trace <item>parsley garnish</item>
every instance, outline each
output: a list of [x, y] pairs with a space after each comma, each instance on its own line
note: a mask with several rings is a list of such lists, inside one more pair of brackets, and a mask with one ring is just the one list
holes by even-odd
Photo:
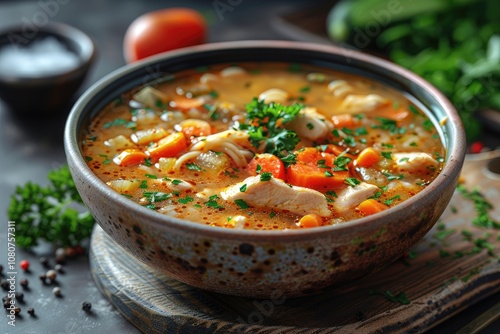
[[392, 160], [392, 153], [390, 152], [381, 152], [381, 155], [385, 158], [391, 160]]
[[347, 177], [349, 178], [346, 178], [344, 182], [348, 185], [352, 187], [354, 187], [359, 184], [361, 183], [358, 179], [351, 177]]
[[265, 172], [260, 175], [260, 181], [267, 181], [271, 180], [271, 179], [273, 176], [271, 172]]
[[305, 86], [301, 88], [298, 90], [302, 93], [306, 93], [310, 91], [311, 89], [311, 87], [309, 86]]
[[157, 176], [152, 174], [145, 174], [146, 177], [152, 179], [157, 179]]
[[134, 128], [138, 125], [136, 123], [132, 121], [128, 121], [124, 119], [118, 118], [116, 119], [112, 120], [114, 121], [107, 122], [103, 125], [105, 129], [115, 126], [124, 126], [127, 128]]
[[249, 208], [248, 204], [243, 200], [241, 199], [236, 199], [234, 202], [239, 208], [244, 209]]
[[397, 195], [393, 197], [385, 201], [384, 200], [384, 204], [389, 205], [393, 204], [393, 203], [395, 200], [400, 198], [400, 195]]
[[458, 190], [464, 197], [473, 201], [476, 213], [476, 217], [473, 219], [472, 223], [478, 227], [487, 228], [500, 229], [500, 223], [492, 219], [489, 215], [489, 211], [493, 209], [493, 205], [485, 199], [483, 195], [476, 188], [469, 192], [464, 186], [459, 184], [457, 187]]
[[168, 193], [158, 192], [144, 192], [143, 195], [146, 199], [147, 198], [150, 203], [154, 203], [166, 200], [171, 197], [172, 197], [172, 194]]
[[188, 170], [199, 171], [203, 170], [202, 169], [201, 167], [194, 163], [186, 163], [186, 166]]
[[184, 181], [177, 179], [175, 179], [170, 182], [174, 185], [178, 185]]
[[303, 105], [296, 103], [290, 106], [286, 106], [281, 104], [272, 102], [268, 104], [255, 98], [250, 103], [246, 105], [247, 113], [247, 124], [240, 124], [239, 129], [248, 131], [250, 143], [255, 147], [260, 147], [264, 143], [265, 152], [270, 153], [282, 158], [288, 155], [288, 152], [293, 151], [300, 140], [295, 132], [282, 127], [287, 123], [295, 119], [300, 110], [303, 108]]
[[179, 197], [178, 202], [182, 204], [186, 204], [193, 201], [194, 200], [193, 197], [189, 196], [184, 197], [186, 198], [180, 198]]
[[210, 196], [208, 201], [204, 203], [207, 207], [211, 207], [217, 209], [223, 209], [224, 207], [218, 204], [217, 200], [221, 199], [216, 195], [211, 195], [213, 196]]
[[149, 167], [152, 166], [152, 162], [151, 162], [150, 158], [145, 158], [144, 163], [144, 165]]
[[82, 241], [90, 236], [95, 221], [91, 214], [85, 209], [81, 198], [76, 189], [68, 167], [64, 166], [48, 173], [48, 178], [50, 182], [46, 187], [34, 183], [28, 182], [21, 186], [17, 186], [14, 192], [11, 196], [7, 214], [9, 221], [16, 221], [16, 245], [24, 249], [30, 249], [38, 244], [40, 239], [65, 247], [79, 245]]
[[140, 186], [138, 186], [142, 189], [144, 189], [148, 187], [147, 184], [147, 180], [142, 180]]
[[240, 190], [239, 188], [240, 192], [245, 192], [247, 188], [247, 184], [243, 184], [240, 188]]

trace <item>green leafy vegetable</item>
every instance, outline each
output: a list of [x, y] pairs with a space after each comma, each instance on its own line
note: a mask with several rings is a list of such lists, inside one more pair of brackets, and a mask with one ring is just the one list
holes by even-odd
[[260, 147], [264, 144], [265, 152], [273, 154], [281, 158], [287, 157], [294, 149], [300, 140], [295, 132], [284, 128], [283, 125], [295, 119], [300, 110], [304, 107], [298, 103], [288, 106], [272, 102], [267, 104], [254, 98], [246, 107], [247, 111], [247, 124], [240, 124], [240, 129], [248, 131], [250, 143], [255, 147]]
[[77, 246], [85, 239], [89, 237], [95, 221], [91, 215], [83, 206], [83, 202], [77, 191], [67, 165], [48, 173], [50, 184], [45, 187], [29, 182], [22, 186], [18, 186], [12, 195], [10, 204], [8, 208], [8, 219], [16, 222], [16, 240], [18, 247], [30, 249], [37, 245], [42, 240], [62, 246]]

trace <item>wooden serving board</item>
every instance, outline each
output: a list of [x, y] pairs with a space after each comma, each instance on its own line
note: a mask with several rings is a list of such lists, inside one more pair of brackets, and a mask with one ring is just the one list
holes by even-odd
[[[440, 221], [410, 253], [410, 257], [396, 262], [385, 269], [359, 280], [319, 295], [285, 300], [259, 300], [223, 295], [194, 288], [156, 273], [130, 256], [98, 227], [94, 231], [91, 243], [91, 261], [92, 273], [99, 288], [124, 316], [144, 333], [309, 333], [401, 333], [405, 332], [422, 333], [488, 296], [500, 291], [500, 231], [476, 228], [471, 222], [475, 215], [473, 203], [456, 192]], [[500, 150], [468, 157], [463, 172], [465, 185], [469, 190], [476, 186], [496, 208], [489, 215], [500, 222], [500, 175], [488, 170], [488, 168], [500, 173]], [[463, 229], [473, 234], [472, 239], [483, 238], [496, 248], [489, 253], [485, 249], [469, 254], [475, 245], [473, 241], [466, 240], [462, 233]], [[388, 291], [395, 295], [405, 291], [410, 303], [406, 305], [391, 301], [380, 293]]]

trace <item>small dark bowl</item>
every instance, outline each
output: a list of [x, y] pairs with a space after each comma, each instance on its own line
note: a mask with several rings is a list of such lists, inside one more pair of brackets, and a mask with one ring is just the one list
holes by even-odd
[[[159, 272], [191, 285], [213, 291], [256, 298], [276, 298], [298, 296], [319, 292], [328, 287], [343, 284], [380, 269], [399, 258], [424, 236], [440, 217], [453, 195], [465, 156], [465, 136], [459, 116], [449, 101], [435, 88], [416, 75], [392, 63], [357, 52], [321, 45], [280, 41], [248, 41], [204, 45], [166, 53], [117, 70], [93, 85], [76, 103], [67, 121], [64, 142], [70, 170], [82, 199], [103, 229], [125, 250]], [[399, 90], [421, 106], [436, 126], [446, 119], [438, 128], [447, 151], [446, 163], [440, 175], [427, 187], [413, 197], [393, 207], [373, 215], [337, 225], [286, 231], [261, 231], [218, 228], [175, 218], [153, 211], [135, 203], [114, 191], [98, 178], [87, 165], [80, 149], [83, 130], [104, 106], [132, 88], [158, 80], [178, 71], [219, 63], [249, 62], [293, 62], [324, 67], [367, 77]]]
[[69, 103], [86, 76], [91, 65], [95, 59], [95, 45], [90, 37], [78, 29], [62, 23], [49, 23], [35, 31], [27, 31], [25, 27], [15, 26], [0, 32], [0, 48], [10, 44], [16, 44], [23, 47], [47, 37], [53, 37], [69, 50], [78, 56], [79, 62], [77, 66], [68, 70], [38, 77], [32, 76], [11, 75], [4, 73], [0, 73], [0, 97], [13, 112], [27, 114], [47, 114], [60, 110]]

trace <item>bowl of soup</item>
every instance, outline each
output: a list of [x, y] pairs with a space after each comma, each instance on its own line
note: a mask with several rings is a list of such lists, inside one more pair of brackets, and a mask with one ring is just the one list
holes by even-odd
[[432, 86], [414, 74], [389, 62], [368, 55], [331, 46], [281, 41], [251, 41], [211, 44], [165, 53], [115, 71], [91, 87], [76, 103], [68, 119], [65, 134], [65, 147], [71, 172], [81, 196], [101, 227], [127, 252], [162, 274], [196, 287], [227, 294], [259, 298], [278, 298], [305, 295], [343, 284], [383, 268], [400, 257], [426, 234], [442, 214], [455, 189], [465, 154], [465, 138], [460, 120], [453, 106]]

